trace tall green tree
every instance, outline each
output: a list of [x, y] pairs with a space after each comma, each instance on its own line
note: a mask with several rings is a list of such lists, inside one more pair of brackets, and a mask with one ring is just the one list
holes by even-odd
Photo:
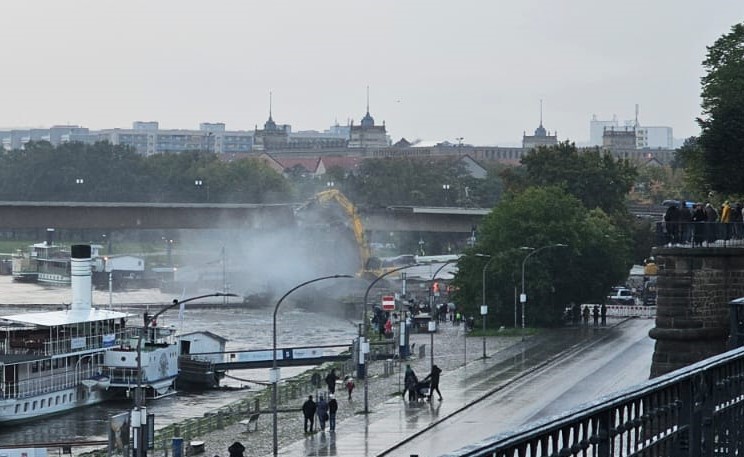
[[[486, 301], [490, 305], [488, 322], [492, 325], [511, 325], [514, 318], [513, 303], [516, 291], [521, 291], [523, 283], [528, 297], [526, 312], [527, 326], [549, 326], [558, 324], [565, 308], [571, 302], [583, 303], [600, 301], [605, 297], [610, 288], [626, 278], [631, 264], [631, 238], [613, 223], [610, 217], [600, 209], [587, 210], [578, 199], [557, 186], [527, 188], [524, 192], [509, 195], [501, 201], [485, 219], [480, 229], [481, 235], [476, 246], [459, 263], [459, 270], [454, 282], [458, 289], [456, 300], [465, 305], [466, 315], [479, 316], [478, 307], [482, 301], [483, 269], [489, 259], [474, 254], [485, 254], [492, 257], [485, 273]], [[531, 255], [532, 249], [564, 243], [566, 248], [548, 248]], [[522, 265], [525, 266], [525, 283], [521, 282]]]
[[717, 39], [713, 45], [707, 48], [708, 52], [703, 64], [707, 74], [701, 80], [702, 116], [696, 120], [701, 128], [699, 142], [702, 152], [704, 166], [703, 171], [705, 186], [724, 194], [744, 194], [744, 183], [738, 171], [744, 168], [744, 23], [738, 23], [732, 27], [730, 32]]
[[617, 159], [596, 149], [578, 151], [574, 143], [564, 142], [555, 146], [537, 148], [522, 158], [524, 171], [520, 173], [512, 173], [507, 188], [512, 191], [529, 186], [561, 186], [570, 194], [579, 199], [587, 209], [601, 208], [605, 213], [625, 213], [625, 198], [634, 184], [637, 173], [636, 169], [627, 159]]

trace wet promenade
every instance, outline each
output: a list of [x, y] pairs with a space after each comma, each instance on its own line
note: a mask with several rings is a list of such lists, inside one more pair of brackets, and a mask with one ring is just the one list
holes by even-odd
[[[584, 380], [584, 373], [595, 382], [599, 377], [617, 379], [617, 370], [607, 370], [594, 374], [596, 368], [606, 364], [596, 357], [600, 354], [616, 354], [628, 351], [633, 353], [632, 359], [641, 362], [642, 367], [632, 369], [639, 377], [614, 384], [618, 389], [644, 381], [648, 376], [653, 345], [646, 335], [653, 321], [639, 322], [624, 323], [622, 328], [584, 329], [568, 329], [536, 337], [531, 341], [516, 343], [488, 359], [472, 362], [466, 367], [450, 371], [441, 378], [440, 389], [444, 399], [411, 403], [396, 396], [376, 405], [370, 415], [358, 415], [339, 424], [335, 433], [316, 433], [279, 451], [281, 456], [430, 456], [441, 455], [493, 435], [517, 428], [527, 422], [556, 414], [584, 401], [596, 399], [598, 395], [610, 393], [608, 386], [599, 382], [595, 391], [582, 387], [583, 394], [563, 402], [578, 381]], [[646, 353], [647, 359], [644, 363], [636, 344], [639, 337], [644, 341], [640, 353]], [[583, 359], [583, 374], [578, 374], [577, 359]], [[635, 337], [623, 342], [623, 336], [628, 333]], [[570, 372], [574, 379], [566, 379], [566, 372]]]

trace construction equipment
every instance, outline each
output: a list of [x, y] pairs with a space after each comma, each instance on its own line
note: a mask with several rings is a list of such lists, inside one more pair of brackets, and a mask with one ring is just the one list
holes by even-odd
[[365, 235], [363, 224], [356, 207], [339, 191], [334, 188], [317, 193], [309, 201], [295, 209], [295, 214], [308, 225], [317, 225], [332, 226], [342, 224], [352, 232], [357, 246], [359, 258], [359, 267], [358, 276], [366, 278], [377, 277], [385, 272], [382, 260], [371, 255], [371, 251]]

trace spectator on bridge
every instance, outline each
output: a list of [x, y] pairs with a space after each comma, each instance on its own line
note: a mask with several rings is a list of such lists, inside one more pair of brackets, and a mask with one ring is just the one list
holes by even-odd
[[742, 224], [743, 220], [742, 213], [742, 204], [739, 202], [737, 202], [732, 209], [731, 214], [732, 231], [734, 239], [740, 239], [742, 236]]
[[602, 326], [606, 326], [607, 322], [606, 317], [607, 319], [607, 308], [605, 303], [602, 303], [600, 311], [601, 317], [601, 324]]
[[725, 201], [721, 207], [720, 216], [720, 221], [723, 225], [722, 229], [723, 231], [722, 238], [726, 240], [730, 239], [731, 231], [730, 226], [728, 225], [731, 221], [731, 214], [732, 210], [730, 205], [728, 201]]
[[335, 369], [332, 369], [328, 375], [326, 376], [325, 381], [327, 385], [329, 394], [334, 394], [335, 392], [336, 382], [338, 378], [335, 372]]
[[690, 242], [692, 231], [692, 214], [690, 210], [687, 205], [687, 202], [683, 200], [681, 203], [679, 210], [679, 222], [680, 222], [678, 231], [680, 238], [680, 242], [683, 244]]
[[708, 202], [705, 206], [706, 222], [710, 223], [712, 224], [706, 224], [707, 231], [706, 234], [706, 240], [709, 244], [714, 242], [716, 239], [716, 234], [715, 225], [718, 221], [719, 215], [715, 208]]
[[302, 409], [304, 417], [304, 429], [305, 433], [312, 433], [314, 430], [314, 418], [317, 410], [316, 404], [313, 400], [313, 396], [311, 394], [308, 398], [308, 400], [303, 403]]
[[698, 246], [702, 246], [703, 240], [704, 242], [705, 223], [707, 220], [707, 215], [703, 206], [702, 203], [696, 203], [694, 206], [694, 210], [692, 215], [693, 229], [693, 236], [692, 241], [693, 247]]
[[593, 317], [594, 325], [597, 326], [599, 325], [599, 320], [600, 310], [599, 305], [595, 304], [593, 307]]
[[679, 211], [676, 204], [671, 204], [667, 209], [663, 218], [664, 222], [664, 227], [666, 232], [667, 238], [667, 242], [671, 244], [679, 243], [678, 237]]

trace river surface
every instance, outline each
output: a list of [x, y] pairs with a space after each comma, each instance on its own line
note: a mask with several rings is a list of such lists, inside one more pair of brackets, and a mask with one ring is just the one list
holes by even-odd
[[[270, 349], [272, 344], [272, 321], [273, 307], [253, 309], [240, 306], [218, 307], [224, 298], [213, 298], [218, 302], [213, 306], [204, 308], [187, 303], [183, 322], [178, 319], [178, 309], [169, 311], [159, 318], [159, 324], [174, 325], [183, 333], [207, 330], [228, 339], [225, 350]], [[110, 402], [73, 411], [27, 424], [0, 425], [0, 445], [46, 443], [71, 440], [106, 440], [108, 416], [132, 409], [133, 402], [124, 400]], [[294, 306], [289, 297], [282, 303], [277, 319], [277, 347], [290, 347], [329, 344], [350, 344], [357, 333], [356, 323], [327, 313], [314, 313]], [[186, 393], [147, 402], [148, 411], [156, 415], [156, 429], [185, 418], [202, 416], [206, 412], [246, 396], [246, 389], [211, 391], [197, 394]], [[53, 310], [71, 302], [72, 294], [70, 288], [56, 288], [13, 282], [10, 276], [0, 276], [0, 316], [29, 312]], [[160, 293], [156, 288], [113, 293], [94, 291], [93, 298], [94, 307], [107, 308], [140, 314], [149, 306], [151, 312], [156, 312], [176, 298], [187, 298]], [[231, 371], [227, 374], [246, 380], [268, 381], [268, 369]], [[225, 378], [221, 384], [227, 387], [261, 388], [256, 384]], [[282, 378], [290, 377], [304, 370], [301, 366], [281, 369]], [[134, 316], [129, 322], [139, 324], [138, 317]]]

